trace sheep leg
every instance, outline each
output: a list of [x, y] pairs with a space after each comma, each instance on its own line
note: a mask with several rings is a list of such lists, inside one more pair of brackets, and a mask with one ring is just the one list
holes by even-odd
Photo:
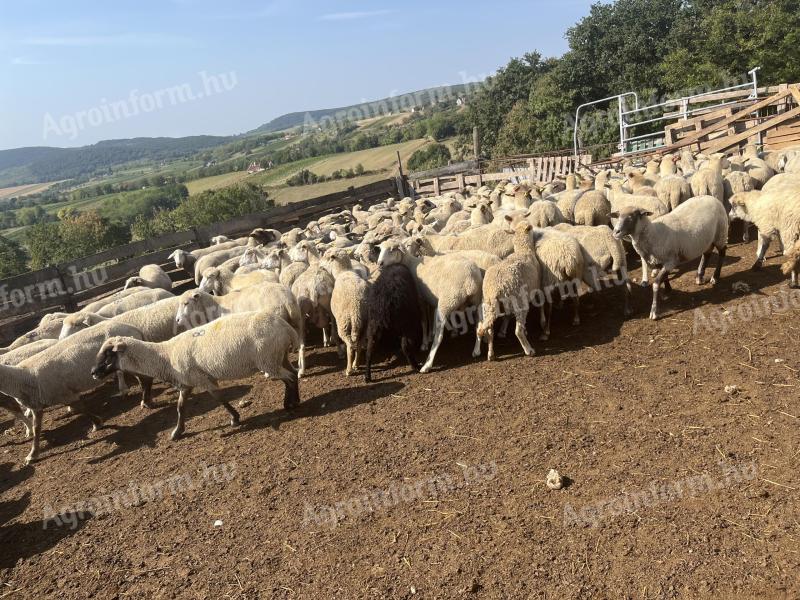
[[371, 330], [367, 332], [366, 359], [365, 357], [365, 382], [369, 384], [372, 380], [371, 375], [371, 368], [372, 356], [374, 348], [375, 340], [375, 332]]
[[43, 413], [43, 409], [31, 410], [31, 424], [33, 437], [31, 449], [24, 461], [24, 465], [29, 465], [38, 458], [39, 452], [41, 428]]
[[651, 320], [657, 320], [658, 308], [658, 298], [662, 280], [667, 277], [669, 271], [665, 265], [657, 275], [652, 285], [653, 295], [650, 317]]
[[17, 401], [10, 397], [0, 394], [0, 407], [8, 411], [13, 417], [21, 422], [25, 426], [26, 432], [26, 440], [31, 436], [31, 421], [26, 412]]
[[118, 383], [118, 388], [121, 396], [125, 397], [124, 396], [129, 389], [129, 387], [126, 383], [124, 373], [120, 371], [117, 371], [116, 375]]
[[230, 425], [235, 426], [239, 425], [240, 419], [240, 415], [227, 401], [222, 399], [219, 395], [215, 389], [208, 388], [207, 390], [210, 396], [228, 412], [230, 416]]
[[297, 374], [288, 359], [288, 354], [284, 360], [284, 366], [276, 373], [276, 378], [284, 382], [285, 387], [284, 402], [284, 406], [285, 410], [289, 410], [298, 406], [300, 402], [298, 379]]
[[542, 333], [540, 336], [540, 341], [547, 341], [550, 336], [550, 324], [552, 313], [553, 306], [552, 302], [547, 302], [547, 306], [546, 310], [542, 305], [541, 312], [541, 317]]
[[756, 271], [760, 270], [764, 262], [764, 258], [769, 247], [771, 242], [771, 237], [764, 235], [759, 231], [759, 242], [757, 252], [757, 257], [755, 262], [752, 266], [752, 270]]
[[526, 326], [528, 310], [524, 311], [518, 311], [515, 316], [516, 317], [515, 334], [522, 347], [524, 353], [528, 356], [532, 356], [536, 353], [529, 341], [526, 334]]
[[420, 371], [422, 373], [428, 373], [432, 367], [436, 354], [444, 336], [445, 324], [449, 315], [441, 315], [438, 308], [434, 315], [434, 330], [432, 346], [427, 359]]
[[750, 223], [746, 221], [743, 221], [743, 243], [748, 243], [750, 240]]
[[96, 432], [102, 425], [102, 419], [95, 414], [90, 412], [86, 407], [85, 402], [81, 400], [76, 402], [71, 405], [74, 411], [74, 414], [82, 414], [87, 416], [90, 420], [92, 424], [92, 432]]
[[494, 341], [494, 324], [490, 322], [486, 327], [484, 335], [486, 339], [488, 347], [487, 356], [487, 360], [491, 361], [495, 360]]
[[574, 310], [573, 321], [572, 323], [574, 327], [580, 325], [580, 298], [579, 294], [576, 294], [573, 299], [573, 306]]
[[350, 377], [353, 373], [353, 350], [351, 342], [349, 340], [345, 340], [347, 362], [346, 371], [346, 375]]
[[642, 277], [640, 285], [642, 287], [647, 287], [649, 284], [649, 275], [650, 277], [648, 265], [645, 257], [640, 254], [641, 263], [642, 267]]
[[506, 315], [503, 318], [500, 328], [498, 332], [498, 337], [503, 338], [507, 337], [507, 332], [510, 322], [510, 316]]
[[623, 294], [624, 296], [624, 316], [629, 316], [634, 312], [630, 306], [632, 294], [632, 285], [626, 271], [620, 269], [613, 271], [613, 275], [614, 279], [617, 284], [624, 283], [624, 289]]
[[403, 336], [405, 337], [401, 337], [401, 350], [404, 356], [409, 364], [415, 372], [419, 371], [420, 367], [415, 357], [415, 349], [413, 344], [410, 338]]
[[793, 270], [791, 273], [791, 277], [790, 286], [792, 288], [797, 288], [797, 272]]
[[155, 408], [152, 403], [152, 390], [153, 380], [154, 379], [142, 376], [136, 376], [142, 389], [142, 395], [141, 406], [142, 408], [153, 409]]
[[711, 255], [712, 251], [710, 248], [708, 251], [702, 254], [698, 268], [696, 280], [696, 284], [700, 285], [704, 284], [704, 276], [707, 263]]
[[726, 247], [722, 247], [717, 249], [718, 253], [718, 259], [715, 270], [714, 274], [711, 279], [711, 286], [716, 285], [720, 279], [721, 275], [721, 270], [726, 254]]
[[185, 420], [184, 403], [185, 401], [191, 393], [191, 388], [185, 389], [180, 389], [176, 407], [177, 407], [177, 423], [171, 434], [171, 440], [174, 441], [178, 440], [183, 435], [185, 428]]

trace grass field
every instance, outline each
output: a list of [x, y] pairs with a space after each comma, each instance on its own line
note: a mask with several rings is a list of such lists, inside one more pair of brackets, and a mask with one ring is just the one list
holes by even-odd
[[0, 200], [15, 197], [20, 197], [45, 191], [46, 190], [60, 182], [57, 181], [53, 182], [41, 183], [3, 188], [0, 189]]
[[390, 174], [384, 173], [377, 173], [358, 177], [325, 182], [311, 185], [290, 187], [291, 186], [284, 186], [266, 187], [271, 198], [279, 205], [305, 200], [345, 190], [350, 187], [357, 187], [365, 185], [388, 178]]
[[360, 163], [368, 171], [377, 171], [385, 169], [393, 170], [396, 166], [397, 161], [396, 152], [400, 152], [401, 159], [405, 165], [412, 154], [417, 150], [428, 144], [428, 140], [412, 140], [412, 141], [355, 152], [332, 155], [314, 164], [312, 171], [318, 175], [329, 175], [338, 170], [351, 168]]
[[234, 171], [236, 172], [226, 173], [219, 175], [202, 178], [187, 182], [186, 186], [190, 194], [197, 194], [207, 190], [224, 188], [240, 182], [248, 176], [247, 171]]

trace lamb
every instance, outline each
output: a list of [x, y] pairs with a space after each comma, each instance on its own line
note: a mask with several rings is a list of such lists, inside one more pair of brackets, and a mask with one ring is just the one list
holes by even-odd
[[204, 271], [199, 289], [220, 296], [224, 295], [233, 290], [240, 289], [250, 286], [268, 282], [277, 283], [279, 278], [272, 272], [264, 270], [253, 271], [242, 274], [223, 267], [210, 267]]
[[639, 172], [634, 170], [627, 173], [627, 182], [629, 187], [633, 194], [641, 195], [658, 196], [654, 186], [658, 184], [658, 180], [652, 177], [648, 177]]
[[645, 258], [647, 264], [661, 267], [652, 285], [653, 297], [650, 318], [655, 321], [658, 317], [658, 297], [662, 281], [667, 292], [672, 291], [668, 279], [671, 270], [683, 263], [701, 257], [697, 273], [697, 285], [704, 283], [705, 267], [713, 249], [717, 250], [719, 259], [711, 282], [714, 286], [719, 279], [726, 252], [728, 235], [728, 218], [722, 203], [713, 196], [699, 196], [685, 202], [668, 214], [651, 220], [649, 212], [635, 207], [626, 207], [617, 214], [618, 220], [614, 230], [614, 237], [619, 240], [626, 236], [631, 236], [635, 250]]
[[347, 358], [346, 375], [350, 376], [357, 367], [359, 347], [366, 329], [366, 300], [369, 288], [367, 281], [353, 270], [350, 257], [344, 250], [335, 250], [326, 252], [326, 267], [334, 278], [334, 286], [331, 296], [330, 305], [339, 337], [345, 343]]
[[169, 292], [172, 288], [172, 282], [169, 276], [159, 265], [152, 264], [143, 266], [139, 271], [138, 276], [130, 277], [126, 282], [124, 290], [133, 287], [140, 286], [156, 289], [162, 289]]
[[714, 154], [710, 158], [707, 164], [699, 169], [692, 176], [690, 180], [693, 195], [696, 197], [707, 195], [717, 198], [720, 203], [724, 203], [724, 193], [723, 170], [729, 165], [723, 154]]
[[692, 189], [690, 183], [683, 177], [676, 175], [666, 175], [657, 182], [654, 188], [656, 195], [662, 204], [670, 210], [674, 210], [678, 205], [692, 197]]
[[246, 250], [246, 246], [235, 246], [237, 247], [222, 250], [207, 254], [198, 259], [195, 265], [194, 275], [196, 284], [199, 285], [203, 274], [207, 268], [219, 266], [229, 260], [242, 256]]
[[195, 388], [205, 389], [229, 414], [231, 426], [239, 425], [239, 413], [217, 394], [219, 381], [243, 379], [261, 371], [267, 378], [282, 380], [285, 386], [284, 406], [287, 410], [299, 405], [298, 375], [289, 361], [289, 353], [299, 348], [300, 342], [296, 330], [281, 318], [262, 312], [229, 315], [207, 325], [181, 334], [170, 340], [159, 343], [146, 342], [133, 337], [114, 336], [106, 341], [95, 355], [94, 368], [90, 370], [94, 379], [100, 379], [118, 371], [138, 373], [153, 378], [163, 379], [180, 390], [177, 405], [177, 423], [171, 434], [171, 440], [178, 440], [185, 431], [184, 403]]
[[101, 308], [96, 314], [108, 318], [116, 316], [137, 308], [147, 306], [161, 300], [174, 297], [171, 293], [161, 289], [145, 289], [147, 290], [115, 301]]
[[[733, 171], [724, 176], [724, 188], [725, 206], [727, 210], [730, 210], [730, 199], [736, 194], [742, 192], [749, 192], [755, 190], [755, 182], [749, 174], [743, 171]], [[744, 221], [743, 232], [743, 242], [748, 243], [750, 238], [749, 235], [750, 224]]]
[[302, 315], [323, 331], [323, 346], [337, 345], [338, 337], [336, 328], [332, 326], [330, 338], [328, 336], [328, 328], [331, 323], [331, 308], [330, 303], [334, 285], [333, 277], [328, 271], [318, 264], [313, 264], [300, 274], [292, 285], [292, 293], [297, 300]]
[[[25, 460], [26, 465], [38, 458], [43, 412], [45, 408], [60, 405], [76, 405], [80, 399], [80, 393], [88, 391], [97, 386], [90, 373], [98, 349], [107, 338], [119, 335], [140, 339], [141, 335], [132, 327], [116, 323], [105, 323], [81, 332], [13, 366], [0, 365], [0, 392], [14, 398], [24, 407], [30, 410], [31, 426], [33, 437], [31, 450]], [[100, 426], [101, 420], [90, 413], [94, 431]], [[81, 412], [85, 412], [82, 406], [78, 406]]]
[[297, 300], [287, 287], [273, 283], [267, 283], [240, 290], [235, 290], [223, 296], [216, 297], [199, 290], [189, 290], [180, 297], [175, 318], [176, 324], [188, 330], [210, 322], [227, 314], [262, 311], [281, 317], [295, 328], [301, 341], [298, 354], [299, 376], [302, 377], [305, 371], [304, 321]]
[[759, 239], [757, 258], [751, 269], [759, 270], [763, 264], [765, 255], [768, 249], [773, 235], [778, 234], [785, 253], [791, 249], [800, 236], [800, 188], [780, 188], [770, 191], [760, 191], [744, 192], [734, 195], [731, 199], [730, 219], [739, 218], [752, 223], [758, 228]]
[[400, 350], [414, 371], [420, 370], [415, 355], [416, 348], [420, 347], [422, 339], [420, 300], [415, 280], [409, 269], [403, 264], [397, 263], [382, 267], [376, 280], [369, 288], [366, 303], [366, 351], [365, 380], [368, 384], [372, 381], [371, 368], [374, 349], [379, 340], [384, 337], [399, 341]]
[[590, 257], [599, 270], [613, 276], [615, 283], [625, 285], [624, 297], [624, 315], [628, 316], [632, 314], [630, 303], [632, 288], [627, 270], [627, 261], [625, 249], [621, 241], [617, 240], [613, 237], [612, 230], [605, 226], [573, 226], [566, 224], [562, 224], [555, 227], [556, 230], [567, 234], [575, 238]]
[[[526, 324], [529, 307], [537, 290], [541, 289], [541, 269], [534, 248], [534, 243], [531, 235], [532, 227], [529, 222], [523, 221], [516, 225], [514, 235], [514, 252], [500, 263], [488, 269], [483, 279], [482, 292], [483, 299], [482, 318], [477, 327], [478, 339], [486, 339], [488, 343], [488, 360], [494, 360], [494, 323], [497, 318], [513, 311], [516, 322], [515, 332], [524, 352], [528, 356], [532, 356], [535, 352], [526, 335]], [[477, 346], [477, 353], [476, 357], [480, 355], [480, 346]]]
[[[405, 250], [401, 242], [397, 240], [387, 240], [382, 243], [378, 263], [382, 267], [397, 263], [401, 263], [408, 267], [414, 276], [421, 297], [431, 306], [435, 308], [433, 340], [428, 358], [420, 371], [424, 373], [429, 372], [443, 338], [445, 326], [455, 312], [479, 307], [481, 303], [482, 285], [482, 277], [479, 268], [472, 262], [458, 257], [442, 256], [428, 257], [423, 259], [413, 256]], [[476, 336], [476, 346], [480, 343]]]
[[37, 341], [48, 339], [58, 339], [59, 334], [64, 320], [68, 315], [67, 313], [50, 313], [43, 316], [38, 325], [35, 329], [15, 339], [12, 343], [5, 347], [0, 349], [0, 357], [12, 351]]

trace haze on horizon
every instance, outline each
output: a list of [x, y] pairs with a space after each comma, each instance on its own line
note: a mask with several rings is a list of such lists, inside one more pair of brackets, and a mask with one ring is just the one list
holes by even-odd
[[[0, 150], [28, 146], [81, 146], [108, 139], [139, 137], [240, 134], [289, 112], [338, 107], [435, 86], [481, 80], [514, 57], [536, 49], [546, 56], [560, 55], [568, 48], [563, 33], [590, 10], [591, 0], [559, 2], [512, 0], [493, 10], [477, 0], [430, 2], [343, 1], [339, 2], [273, 0], [266, 2], [234, 0], [224, 5], [208, 0], [177, 0], [98, 4], [85, 0], [65, 3], [54, 0], [31, 0], [23, 3], [0, 0]], [[126, 118], [115, 118], [108, 107], [122, 103], [129, 108]], [[69, 131], [60, 125], [82, 114], [82, 127]], [[89, 110], [112, 116], [99, 122], [86, 118]], [[176, 89], [191, 90], [191, 98], [176, 95]], [[161, 100], [153, 109], [151, 99], [158, 96]]]

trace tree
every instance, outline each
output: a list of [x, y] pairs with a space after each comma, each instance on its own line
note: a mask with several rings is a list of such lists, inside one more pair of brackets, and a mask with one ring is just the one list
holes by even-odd
[[419, 171], [437, 168], [447, 165], [451, 158], [451, 154], [447, 146], [437, 143], [433, 143], [422, 148], [413, 153], [409, 159], [408, 164], [409, 171]]
[[26, 255], [21, 246], [16, 242], [0, 235], [0, 280], [25, 272], [26, 268]]

